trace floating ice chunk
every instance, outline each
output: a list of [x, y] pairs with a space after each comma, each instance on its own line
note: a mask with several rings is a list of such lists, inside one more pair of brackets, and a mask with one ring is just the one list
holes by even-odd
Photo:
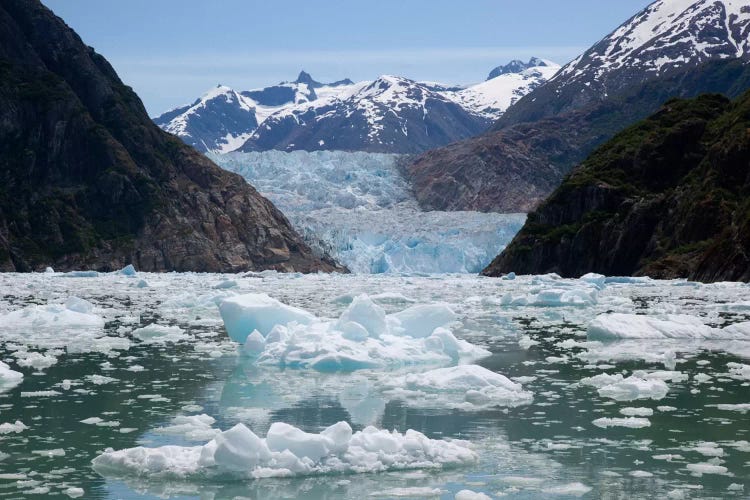
[[175, 326], [168, 326], [156, 324], [151, 324], [144, 327], [133, 330], [132, 335], [147, 344], [172, 343], [178, 342], [187, 338], [182, 328]]
[[579, 381], [579, 384], [594, 387], [598, 389], [609, 385], [621, 382], [625, 378], [620, 374], [614, 374], [614, 375], [603, 373], [598, 375], [584, 378]]
[[75, 487], [69, 487], [63, 491], [64, 494], [72, 498], [77, 498], [81, 497], [85, 494], [85, 490], [83, 488]]
[[139, 288], [148, 288], [149, 286], [148, 282], [142, 279], [137, 283], [136, 287]]
[[524, 295], [516, 296], [509, 294], [504, 295], [501, 301], [501, 305], [512, 306], [562, 307], [569, 306], [574, 306], [581, 307], [593, 305], [598, 302], [596, 289], [588, 286], [584, 287], [552, 288], [539, 290], [538, 292]]
[[135, 277], [137, 274], [137, 272], [135, 268], [132, 264], [129, 264], [118, 272], [118, 274], [131, 277]]
[[457, 320], [457, 316], [453, 310], [448, 306], [444, 304], [427, 304], [414, 306], [397, 313], [393, 314], [388, 317], [391, 327], [394, 333], [400, 333], [417, 338], [425, 338], [431, 335], [435, 329], [449, 325]]
[[46, 267], [45, 271], [45, 274], [54, 274], [55, 272], [53, 268], [51, 267]]
[[580, 280], [591, 284], [595, 286], [600, 289], [604, 288], [606, 283], [606, 277], [603, 275], [595, 273], [589, 273], [581, 276]]
[[620, 408], [620, 413], [626, 416], [645, 417], [652, 416], [654, 413], [653, 409], [649, 408], [635, 407]]
[[398, 498], [414, 497], [417, 498], [430, 498], [439, 497], [446, 492], [438, 488], [422, 487], [405, 487], [399, 488], [386, 489], [381, 491], [370, 493], [369, 497]]
[[216, 422], [214, 418], [204, 413], [199, 415], [186, 416], [181, 415], [174, 418], [169, 426], [157, 428], [153, 431], [160, 434], [177, 435], [181, 436], [190, 441], [204, 441], [212, 439], [222, 431], [212, 428], [213, 424]]
[[343, 421], [317, 434], [306, 433], [288, 424], [278, 423], [272, 425], [266, 439], [261, 439], [241, 423], [220, 434], [203, 446], [190, 447], [168, 446], [157, 448], [139, 447], [117, 451], [106, 451], [92, 461], [94, 467], [100, 474], [118, 477], [129, 476], [155, 478], [202, 478], [229, 474], [254, 478], [337, 473], [357, 473], [458, 466], [475, 462], [478, 457], [465, 441], [432, 440], [418, 432], [410, 430], [403, 434], [368, 427], [353, 434], [350, 426]]
[[491, 500], [493, 498], [484, 493], [476, 492], [472, 490], [465, 489], [456, 493], [455, 500]]
[[648, 399], [659, 400], [664, 398], [670, 389], [664, 381], [657, 379], [646, 379], [632, 376], [603, 386], [598, 389], [599, 395], [620, 401], [628, 401], [640, 399]]
[[737, 339], [750, 340], [750, 322], [741, 322], [743, 323], [738, 323], [727, 326], [722, 329], [723, 333], [722, 338], [728, 338]]
[[579, 497], [583, 496], [590, 492], [592, 488], [583, 484], [579, 482], [573, 482], [575, 483], [564, 484], [566, 485], [555, 486], [543, 489], [543, 492], [554, 495], [563, 495]]
[[254, 330], [251, 335], [248, 336], [243, 346], [243, 353], [249, 356], [254, 357], [258, 356], [265, 350], [266, 344], [266, 339], [256, 330]]
[[238, 285], [237, 281], [233, 280], [224, 280], [213, 286], [214, 289], [228, 289], [233, 288], [238, 286]]
[[744, 491], [744, 484], [735, 483], [731, 483], [727, 488], [727, 491]]
[[529, 404], [534, 400], [532, 393], [524, 390], [520, 384], [513, 382], [504, 376], [477, 365], [462, 365], [460, 366], [437, 369], [422, 373], [396, 377], [385, 383], [391, 389], [386, 392], [394, 396], [402, 396], [408, 405], [413, 406], [447, 405], [452, 407], [470, 410], [498, 406], [507, 406], [514, 407]]
[[745, 380], [750, 381], [750, 365], [732, 362], [727, 365], [729, 369], [729, 377], [739, 380]]
[[0, 435], [8, 434], [13, 433], [20, 433], [29, 428], [20, 421], [16, 419], [16, 422], [12, 424], [10, 423], [6, 423], [0, 424]]
[[0, 393], [11, 389], [21, 383], [24, 377], [22, 373], [10, 369], [8, 365], [1, 361], [0, 362]]
[[616, 417], [614, 418], [601, 418], [597, 419], [592, 422], [595, 426], [603, 428], [616, 427], [639, 428], [650, 427], [651, 424], [649, 420], [645, 418], [631, 417], [622, 418]]
[[56, 364], [58, 358], [52, 355], [43, 354], [36, 352], [28, 352], [20, 351], [13, 354], [17, 360], [18, 366], [27, 368], [30, 367], [38, 371], [44, 370]]
[[693, 476], [699, 477], [704, 474], [727, 475], [728, 471], [727, 467], [715, 464], [709, 463], [703, 462], [705, 463], [687, 464], [686, 468], [691, 472]]
[[642, 315], [618, 313], [609, 313], [600, 315], [589, 324], [587, 333], [590, 340], [635, 339], [647, 338], [652, 339], [688, 338], [695, 339], [737, 339], [748, 338], [748, 334], [734, 333], [730, 330], [712, 328], [704, 324], [700, 318], [686, 315], [667, 315], [662, 318]]
[[258, 330], [264, 337], [277, 325], [286, 325], [293, 322], [303, 325], [308, 325], [318, 320], [315, 316], [301, 309], [283, 304], [265, 294], [247, 294], [224, 299], [219, 306], [220, 312], [230, 339], [243, 344], [247, 338], [254, 330]]
[[53, 330], [57, 333], [65, 329], [102, 329], [105, 323], [104, 318], [92, 313], [93, 305], [82, 299], [75, 297], [71, 297], [63, 304], [35, 305], [0, 315], [0, 322], [3, 326], [4, 332], [19, 333], [28, 333], [32, 331], [37, 335], [41, 331]]
[[723, 411], [735, 411], [744, 414], [750, 411], [750, 403], [743, 403], [739, 404], [720, 404], [712, 405]]
[[246, 295], [225, 300], [220, 307], [225, 324], [233, 339], [245, 342], [249, 333], [244, 330], [254, 325], [259, 327], [258, 331], [266, 336], [265, 348], [257, 356], [256, 363], [299, 368], [311, 368], [321, 371], [351, 371], [366, 368], [412, 364], [443, 363], [450, 361], [472, 361], [489, 355], [488, 351], [457, 338], [441, 326], [454, 320], [456, 314], [443, 304], [412, 307], [394, 315], [386, 316], [383, 310], [366, 296], [358, 296], [336, 322], [320, 319], [303, 310], [286, 306], [265, 295]]
[[346, 327], [347, 323], [354, 323], [363, 327], [369, 337], [378, 338], [387, 331], [386, 316], [385, 312], [381, 307], [377, 305], [366, 295], [360, 295], [355, 297], [347, 309], [343, 312], [335, 326], [337, 329], [340, 325], [348, 330], [350, 335], [356, 338], [361, 337], [361, 332], [353, 332], [358, 328], [350, 326]]
[[69, 310], [84, 314], [90, 314], [93, 312], [94, 306], [91, 302], [85, 300], [74, 296], [72, 296], [67, 299], [65, 303], [65, 307]]
[[531, 337], [527, 335], [522, 335], [518, 342], [519, 346], [520, 347], [525, 350], [527, 350], [533, 346], [541, 344], [540, 343], [540, 342], [531, 338]]
[[516, 279], [516, 277], [517, 277], [515, 272], [511, 272], [502, 277], [503, 281], [504, 280], [512, 281]]

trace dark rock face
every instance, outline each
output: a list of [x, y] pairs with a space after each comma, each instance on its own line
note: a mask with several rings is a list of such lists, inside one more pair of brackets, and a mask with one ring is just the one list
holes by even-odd
[[705, 92], [721, 93], [734, 98], [750, 87], [750, 64], [744, 59], [709, 61], [699, 67], [676, 71], [633, 86], [624, 92], [583, 108], [532, 122], [517, 124], [425, 153], [406, 166], [405, 173], [412, 183], [416, 197], [423, 208], [433, 210], [467, 210], [513, 212], [527, 212], [534, 209], [556, 188], [571, 169], [597, 147], [628, 125], [644, 118], [658, 109], [668, 99], [674, 97], [693, 97]]
[[240, 177], [224, 171], [173, 136], [161, 131], [149, 118], [138, 97], [122, 83], [106, 60], [81, 42], [78, 36], [36, 0], [4, 0], [0, 6], [0, 271], [32, 271], [51, 265], [58, 269], [89, 268], [108, 271], [131, 263], [144, 271], [232, 271], [272, 269], [307, 272], [340, 270], [334, 262], [316, 257], [291, 227], [283, 215]]
[[626, 130], [596, 151], [576, 169], [538, 210], [530, 215], [524, 227], [504, 252], [483, 272], [494, 277], [512, 271], [525, 274], [555, 272], [567, 277], [577, 277], [589, 272], [611, 275], [646, 275], [657, 278], [683, 277], [703, 281], [750, 281], [750, 95], [749, 91], [733, 103], [720, 95], [706, 95], [690, 100], [671, 100], [654, 115]]

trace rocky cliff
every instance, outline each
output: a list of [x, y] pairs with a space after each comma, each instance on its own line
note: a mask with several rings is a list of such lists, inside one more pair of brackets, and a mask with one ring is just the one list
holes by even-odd
[[110, 270], [132, 263], [139, 269], [151, 271], [231, 271], [273, 269], [305, 272], [338, 270], [336, 263], [314, 256], [278, 210], [238, 176], [226, 172], [152, 123], [136, 94], [121, 82], [110, 65], [37, 0], [4, 0], [0, 5], [0, 271], [31, 271], [50, 265], [60, 269], [87, 268]]
[[512, 271], [525, 274], [555, 272], [567, 277], [577, 277], [590, 271], [610, 275], [646, 275], [657, 278], [684, 277], [701, 281], [750, 280], [750, 95], [749, 91], [733, 103], [720, 95], [706, 95], [690, 100], [671, 100], [656, 114], [626, 130], [597, 150], [576, 169], [538, 210], [530, 215], [524, 227], [504, 252], [483, 272], [494, 277]]

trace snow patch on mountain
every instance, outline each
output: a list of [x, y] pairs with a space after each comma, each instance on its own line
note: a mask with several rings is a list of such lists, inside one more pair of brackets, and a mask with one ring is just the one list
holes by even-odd
[[566, 65], [552, 81], [596, 80], [606, 73], [625, 68], [636, 69], [657, 74], [691, 64], [698, 64], [713, 59], [740, 58], [750, 55], [750, 5], [744, 0], [659, 0], [650, 5], [578, 58]]

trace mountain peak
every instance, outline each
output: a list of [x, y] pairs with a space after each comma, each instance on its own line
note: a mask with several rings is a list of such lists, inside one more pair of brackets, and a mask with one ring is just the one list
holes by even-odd
[[532, 67], [543, 67], [548, 66], [548, 63], [541, 59], [536, 57], [532, 57], [527, 64], [521, 60], [517, 59], [512, 60], [505, 65], [498, 66], [491, 71], [487, 79], [490, 80], [505, 74], [520, 73]]
[[293, 83], [302, 84], [306, 84], [315, 86], [316, 85], [321, 85], [320, 83], [314, 80], [310, 74], [303, 70], [299, 74], [297, 78]]

